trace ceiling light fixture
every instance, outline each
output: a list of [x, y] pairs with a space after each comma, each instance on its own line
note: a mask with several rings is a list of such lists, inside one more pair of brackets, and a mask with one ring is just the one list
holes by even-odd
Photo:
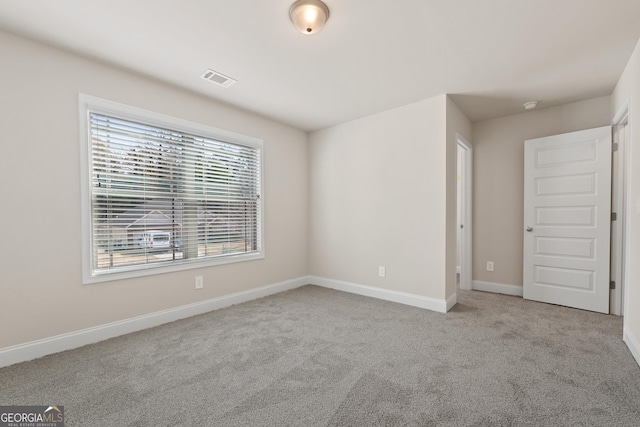
[[320, 31], [328, 19], [329, 17], [329, 10], [325, 3], [319, 0], [297, 0], [292, 5], [289, 11], [290, 18], [297, 30], [304, 34], [311, 35]]
[[523, 104], [523, 106], [526, 110], [530, 110], [535, 109], [538, 103], [538, 101], [530, 101]]

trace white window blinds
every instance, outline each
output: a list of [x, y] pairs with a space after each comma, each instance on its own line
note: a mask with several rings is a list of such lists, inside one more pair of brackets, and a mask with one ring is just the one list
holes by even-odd
[[93, 276], [125, 271], [142, 270], [176, 264], [184, 264], [215, 259], [236, 258], [245, 254], [253, 254], [261, 251], [261, 214], [260, 183], [261, 151], [260, 147], [229, 142], [207, 136], [166, 127], [148, 124], [114, 115], [88, 110], [88, 132], [90, 140], [90, 184], [91, 272]]

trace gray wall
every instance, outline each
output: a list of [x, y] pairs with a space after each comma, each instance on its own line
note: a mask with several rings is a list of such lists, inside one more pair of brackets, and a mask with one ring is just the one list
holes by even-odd
[[[308, 203], [307, 134], [301, 131], [150, 79], [0, 32], [0, 50], [3, 56], [0, 71], [0, 105], [2, 149], [0, 165], [3, 235], [0, 251], [0, 292], [2, 296], [0, 348], [75, 331], [308, 275]], [[264, 140], [265, 259], [261, 260], [90, 285], [81, 285], [80, 169], [78, 96], [80, 92], [137, 107], [259, 138]], [[204, 275], [204, 289], [196, 291], [194, 285], [195, 274]]]
[[[443, 95], [312, 133], [310, 137], [310, 266], [312, 275], [395, 291], [399, 291], [441, 300], [445, 300], [446, 190], [445, 180], [447, 163], [446, 136], [446, 96]], [[378, 265], [386, 265], [387, 278], [378, 278]]]
[[625, 340], [635, 351], [634, 356], [640, 364], [640, 304], [640, 254], [640, 41], [639, 41], [625, 70], [612, 95], [612, 118], [627, 102], [630, 107], [629, 118], [630, 140], [627, 146], [627, 153], [631, 153], [627, 163], [631, 171], [627, 193], [628, 197], [627, 212], [627, 250], [626, 257], [628, 270], [625, 282], [627, 286], [624, 315], [624, 330]]

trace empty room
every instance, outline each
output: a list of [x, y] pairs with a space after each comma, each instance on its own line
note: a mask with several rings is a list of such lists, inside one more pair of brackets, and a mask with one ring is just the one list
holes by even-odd
[[214, 426], [559, 426], [640, 426], [640, 2], [636, 0], [346, 0], [131, 0], [0, 0], [0, 168], [3, 228], [0, 255], [0, 426], [99, 426], [209, 425]]

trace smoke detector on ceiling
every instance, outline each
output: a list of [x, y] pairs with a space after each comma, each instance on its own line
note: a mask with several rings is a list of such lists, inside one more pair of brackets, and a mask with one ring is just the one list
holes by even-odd
[[227, 88], [236, 83], [238, 81], [213, 70], [207, 69], [200, 77], [204, 79], [226, 88]]
[[538, 101], [531, 101], [524, 103], [523, 106], [526, 110], [531, 110], [536, 108], [538, 103]]

